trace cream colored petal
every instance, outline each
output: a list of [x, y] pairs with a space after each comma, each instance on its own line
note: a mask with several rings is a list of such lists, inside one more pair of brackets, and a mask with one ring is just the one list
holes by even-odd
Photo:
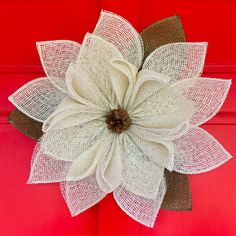
[[60, 182], [65, 181], [67, 173], [72, 163], [67, 161], [58, 160], [45, 153], [40, 142], [38, 142], [35, 147], [34, 150], [32, 157], [31, 164], [31, 169], [29, 178], [27, 183], [31, 184], [42, 183], [49, 183]]
[[164, 171], [164, 167], [158, 165], [149, 158], [148, 158], [147, 154], [142, 151], [127, 134], [124, 134], [123, 143], [124, 146], [122, 156], [122, 185], [129, 191], [141, 197], [144, 197], [150, 199], [155, 199], [158, 193], [159, 186], [162, 179]]
[[[93, 83], [110, 104], [110, 106], [113, 101], [113, 91], [112, 84], [109, 72], [111, 68], [111, 60], [116, 58], [123, 59], [123, 57], [116, 47], [107, 41], [98, 36], [87, 33], [83, 41], [80, 51], [79, 57], [77, 63], [77, 68], [78, 72], [82, 77], [84, 76], [93, 82]], [[81, 89], [84, 94], [84, 98], [88, 96], [96, 96], [91, 94], [85, 90], [85, 91]], [[77, 85], [80, 86], [80, 83]], [[86, 78], [80, 78], [85, 79]]]
[[60, 91], [51, 83], [49, 79], [44, 77], [45, 78], [39, 78], [31, 81], [27, 83], [20, 88], [16, 91], [8, 98], [10, 102], [18, 108], [22, 112], [36, 121], [43, 122], [54, 112], [65, 96], [65, 94]]
[[142, 138], [135, 134], [130, 131], [129, 130], [128, 134], [132, 139], [136, 145], [137, 145], [150, 161], [156, 164], [164, 167], [171, 171], [173, 170], [174, 162], [174, 146], [173, 142], [169, 141], [157, 140], [155, 142], [147, 141], [146, 139]]
[[78, 57], [81, 45], [78, 43], [73, 41], [67, 40], [58, 40], [54, 41], [37, 42], [37, 47], [38, 51], [41, 61], [42, 65], [47, 76], [54, 85], [60, 90], [64, 92], [67, 92], [65, 84], [65, 75], [66, 71], [68, 68], [69, 64], [75, 61], [76, 61], [77, 57]]
[[172, 86], [175, 90], [179, 92], [185, 97], [189, 100], [193, 102], [195, 109], [194, 113], [190, 120], [191, 124], [198, 126], [204, 123], [210, 119], [215, 116], [222, 106], [226, 98], [231, 85], [231, 80], [222, 79], [206, 78], [193, 78], [195, 79], [182, 80], [175, 83]]
[[81, 180], [76, 181], [62, 182], [60, 185], [62, 194], [72, 216], [75, 216], [86, 210], [94, 205], [103, 199], [106, 195], [106, 193], [102, 192], [99, 187], [96, 181], [96, 179], [94, 175], [85, 178]]
[[106, 11], [101, 11], [100, 17], [93, 33], [101, 37], [116, 46], [121, 53], [125, 59], [134, 65], [138, 68], [141, 66], [143, 58], [143, 45], [142, 40], [139, 34], [132, 26], [128, 21], [120, 16], [110, 12]]
[[170, 83], [174, 82], [178, 80], [192, 78], [200, 76], [202, 72], [206, 55], [207, 43], [203, 42], [204, 43], [175, 43], [167, 44], [158, 48], [149, 55], [145, 60], [143, 65], [143, 69], [147, 69], [170, 76], [171, 80]]
[[155, 199], [150, 199], [142, 197], [139, 196], [133, 193], [122, 186], [116, 189], [113, 193], [113, 195], [117, 203], [122, 210], [129, 216], [138, 222], [148, 227], [154, 227], [155, 221], [165, 195], [166, 191], [166, 186], [165, 179], [163, 178], [160, 184], [159, 190], [157, 195]]
[[103, 140], [95, 145], [85, 152], [75, 160], [69, 170], [67, 177], [67, 181], [73, 181], [81, 179], [93, 174], [96, 172], [96, 176], [97, 182], [103, 192], [111, 192], [120, 184], [121, 178], [121, 167], [120, 150], [119, 144], [116, 140], [116, 136], [110, 134]]
[[100, 148], [97, 154], [99, 160], [96, 172], [96, 178], [98, 183], [100, 187], [103, 192], [111, 192], [119, 186], [121, 182], [121, 175], [122, 175], [121, 171], [122, 167], [121, 158], [121, 149], [120, 144], [116, 135], [110, 135], [106, 141]]
[[82, 179], [94, 174], [97, 166], [98, 160], [97, 152], [98, 152], [100, 146], [103, 145], [103, 142], [98, 142], [86, 151], [81, 155], [74, 160], [70, 168], [66, 177], [66, 180], [69, 181], [74, 181]]
[[[126, 61], [122, 59], [113, 59], [111, 62], [112, 68], [111, 66], [110, 72], [110, 76], [113, 87], [116, 97], [117, 103], [120, 107], [124, 107], [125, 108], [126, 106], [135, 82], [137, 73], [137, 70], [133, 65]], [[115, 108], [117, 107], [112, 107]]]
[[151, 142], [155, 142], [159, 140], [166, 141], [172, 141], [182, 136], [188, 131], [189, 127], [189, 126], [188, 122], [185, 122], [181, 123], [175, 127], [171, 128], [148, 128], [140, 126], [133, 124], [129, 127], [129, 130], [137, 135], [142, 138], [146, 140]]
[[174, 170], [181, 173], [188, 174], [197, 174], [209, 171], [214, 169], [225, 163], [227, 161], [232, 158], [232, 157], [217, 140], [206, 131], [198, 127], [189, 129], [187, 133], [178, 139], [174, 141], [175, 149], [175, 159]]
[[54, 113], [50, 115], [47, 119], [43, 124], [42, 129], [45, 133], [49, 130], [56, 129], [62, 129], [69, 128], [69, 127], [81, 125], [89, 121], [100, 118], [104, 115], [104, 113], [94, 110], [93, 110], [89, 107], [86, 106], [79, 103], [73, 99], [67, 96], [66, 96], [58, 106]]
[[187, 121], [191, 118], [194, 111], [194, 107], [191, 101], [188, 100], [183, 96], [177, 92], [172, 88], [167, 87], [155, 93], [148, 97], [141, 103], [130, 112], [129, 113], [133, 124], [135, 124], [147, 128], [163, 128], [170, 129], [176, 127], [180, 124]]
[[168, 76], [148, 70], [141, 70], [138, 74], [136, 83], [135, 84], [130, 97], [128, 105], [128, 109], [134, 109], [134, 107], [136, 107], [141, 103], [147, 98], [151, 96], [153, 94], [159, 91], [159, 90], [167, 85], [170, 79]]
[[93, 80], [91, 80], [89, 75], [87, 74], [76, 65], [74, 64], [70, 64], [66, 73], [66, 84], [67, 90], [70, 96], [74, 99], [78, 101], [78, 102], [87, 106], [94, 110], [101, 111], [108, 111], [110, 106], [109, 107], [109, 102], [106, 98], [101, 92], [96, 85]]
[[69, 161], [73, 161], [91, 147], [98, 142], [104, 138], [108, 133], [106, 126], [104, 121], [94, 120], [83, 124], [68, 128], [64, 129], [50, 130], [45, 133], [44, 134], [41, 142], [43, 146], [45, 153], [50, 155], [57, 159], [62, 160]]

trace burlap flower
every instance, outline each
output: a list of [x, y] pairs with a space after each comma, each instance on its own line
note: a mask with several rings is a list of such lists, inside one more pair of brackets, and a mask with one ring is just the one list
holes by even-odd
[[[161, 205], [168, 209], [191, 209], [191, 197], [186, 174], [197, 174], [211, 170], [221, 165], [231, 158], [230, 154], [208, 133], [199, 126], [214, 116], [223, 104], [232, 81], [209, 78], [199, 78], [203, 69], [207, 45], [206, 43], [184, 43], [184, 36], [181, 24], [178, 17], [171, 17], [148, 27], [139, 35], [133, 27], [123, 18], [110, 12], [102, 11], [94, 32], [85, 36], [82, 45], [72, 41], [50, 41], [37, 43], [40, 58], [47, 77], [35, 79], [18, 90], [8, 98], [17, 108], [9, 117], [10, 121], [30, 136], [39, 139], [33, 154], [29, 183], [45, 183], [60, 182], [62, 194], [73, 216], [78, 214], [97, 203], [112, 191], [115, 199], [122, 210], [137, 221], [152, 228]], [[181, 193], [187, 199], [183, 206], [178, 207], [181, 202]], [[25, 128], [29, 123], [31, 128]], [[167, 196], [163, 202], [167, 189]], [[42, 125], [43, 136], [40, 129]]]

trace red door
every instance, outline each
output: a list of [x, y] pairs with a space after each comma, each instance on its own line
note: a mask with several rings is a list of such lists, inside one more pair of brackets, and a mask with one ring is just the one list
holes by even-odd
[[197, 0], [147, 0], [143, 1], [137, 0], [88, 0], [0, 0], [0, 102], [0, 227], [0, 236], [99, 236], [133, 235], [142, 236], [158, 235], [173, 236], [205, 235], [236, 236], [236, 163], [235, 158], [216, 170], [203, 174], [190, 176], [190, 180], [193, 202], [193, 210], [189, 212], [180, 212], [161, 210], [154, 228], [150, 229], [143, 226], [128, 217], [116, 204], [111, 194], [98, 204], [77, 217], [72, 218], [62, 197], [57, 184], [26, 185], [29, 173], [31, 156], [35, 142], [24, 136], [7, 122], [7, 116], [14, 107], [6, 100], [10, 94], [26, 82], [43, 74], [35, 46], [36, 41], [60, 39], [69, 39], [81, 42], [86, 32], [93, 30], [101, 9], [112, 11], [124, 17], [131, 22], [138, 31], [150, 24], [162, 18], [176, 14], [180, 15], [186, 34], [187, 41], [209, 41], [204, 77], [229, 78], [234, 80], [228, 97], [223, 107], [216, 117], [210, 121], [203, 127], [219, 140], [232, 155], [236, 157], [236, 39], [236, 0], [204, 0]]

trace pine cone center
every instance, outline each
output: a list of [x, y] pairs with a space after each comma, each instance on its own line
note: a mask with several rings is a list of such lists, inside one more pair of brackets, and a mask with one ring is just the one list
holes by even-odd
[[131, 120], [126, 110], [119, 108], [120, 109], [115, 109], [110, 111], [106, 116], [106, 117], [105, 121], [109, 130], [111, 130], [111, 132], [119, 133], [119, 134], [128, 129], [131, 123]]

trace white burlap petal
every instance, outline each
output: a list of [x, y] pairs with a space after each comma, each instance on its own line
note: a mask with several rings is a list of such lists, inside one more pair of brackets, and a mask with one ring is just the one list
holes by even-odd
[[159, 91], [152, 94], [148, 97], [140, 104], [129, 111], [130, 116], [133, 124], [136, 124], [146, 128], [165, 128], [170, 129], [175, 127], [184, 122], [188, 121], [192, 116], [194, 109], [192, 102], [186, 99], [184, 96], [177, 92], [172, 88], [167, 87]]
[[73, 99], [67, 96], [66, 96], [58, 106], [54, 113], [50, 115], [46, 121], [43, 124], [42, 128], [43, 132], [47, 132], [48, 130], [57, 129], [63, 129], [71, 127], [80, 125], [95, 119], [101, 118], [105, 114], [101, 112], [93, 111], [91, 108], [86, 106], [79, 103]]
[[78, 157], [84, 152], [91, 147], [97, 142], [106, 136], [108, 132], [104, 121], [95, 120], [76, 126], [64, 129], [50, 130], [43, 135], [41, 142], [45, 152], [46, 153], [60, 160], [70, 161], [74, 161]]
[[120, 148], [119, 143], [116, 136], [110, 133], [104, 140], [100, 141], [85, 152], [74, 161], [69, 170], [66, 179], [68, 181], [74, 181], [79, 180], [94, 174], [96, 171], [96, 176], [97, 182], [103, 192], [111, 192], [120, 184], [121, 180], [121, 167]]
[[[109, 102], [112, 103], [112, 93], [113, 89], [109, 72], [112, 66], [111, 64], [111, 60], [116, 58], [122, 59], [123, 57], [116, 47], [112, 44], [98, 36], [87, 33], [84, 39], [80, 50], [79, 57], [77, 62], [77, 66], [78, 74], [81, 74], [81, 76], [85, 76], [91, 80], [94, 83], [98, 89]], [[84, 93], [84, 97], [91, 96], [88, 91], [79, 91]], [[83, 88], [84, 85], [80, 82], [77, 86]]]
[[174, 162], [174, 146], [173, 142], [169, 141], [158, 140], [152, 141], [148, 141], [145, 139], [135, 134], [131, 131], [128, 131], [128, 135], [131, 137], [134, 142], [142, 151], [150, 161], [155, 163], [156, 164], [164, 167], [171, 171], [173, 170]]
[[[79, 66], [75, 64], [70, 64], [66, 73], [66, 84], [67, 90], [69, 95], [78, 102], [87, 106], [91, 109], [95, 111], [108, 111], [110, 106], [108, 101], [106, 97], [102, 93], [97, 86], [97, 85], [83, 69], [79, 68]], [[99, 76], [99, 72], [97, 72], [97, 76]], [[96, 79], [99, 80], [99, 78]]]
[[79, 180], [94, 174], [97, 167], [98, 160], [98, 153], [97, 155], [100, 146], [103, 146], [103, 142], [101, 141], [100, 141], [84, 152], [78, 157], [74, 160], [68, 172], [66, 179], [68, 181], [74, 181]]
[[29, 184], [43, 183], [47, 183], [60, 182], [65, 181], [67, 173], [72, 163], [67, 161], [59, 160], [56, 159], [49, 155], [44, 153], [44, 151], [40, 142], [38, 142], [35, 147], [32, 157], [31, 164], [31, 170], [30, 175], [28, 181]]
[[68, 67], [71, 62], [75, 61], [79, 54], [80, 49], [81, 45], [78, 43], [73, 41], [67, 40], [58, 40], [54, 41], [37, 42], [37, 47], [38, 51], [41, 61], [42, 65], [47, 76], [54, 85], [59, 89], [65, 92], [66, 92], [65, 81], [65, 73]]
[[65, 96], [65, 94], [60, 91], [52, 84], [48, 78], [38, 78], [27, 83], [20, 88], [16, 91], [8, 98], [10, 102], [18, 108], [22, 112], [33, 119], [40, 122], [44, 122], [55, 110]]
[[220, 109], [224, 102], [226, 98], [231, 85], [231, 80], [218, 79], [210, 78], [194, 78], [196, 79], [181, 80], [172, 85], [172, 87], [181, 93], [181, 94], [194, 103], [195, 111], [190, 121], [191, 124], [198, 126], [204, 123], [216, 115], [216, 114]]
[[115, 106], [112, 108], [117, 108], [117, 106], [123, 107], [125, 108], [129, 99], [131, 93], [136, 79], [137, 71], [136, 67], [128, 62], [122, 59], [114, 59], [110, 62], [112, 66], [110, 70], [110, 74], [111, 80], [116, 97], [116, 103], [112, 102]]
[[122, 163], [122, 179], [121, 184], [129, 191], [137, 195], [150, 199], [155, 199], [157, 195], [160, 183], [163, 177], [164, 167], [158, 165], [154, 162], [144, 153], [142, 151], [127, 134], [123, 134], [123, 144]]
[[109, 42], [115, 45], [122, 54], [125, 59], [134, 65], [138, 68], [141, 66], [143, 58], [143, 45], [142, 40], [139, 34], [127, 20], [113, 13], [106, 11], [101, 11], [100, 17], [93, 33], [103, 38]]
[[187, 131], [189, 127], [189, 126], [188, 122], [184, 122], [182, 123], [181, 123], [175, 127], [169, 129], [167, 128], [148, 128], [140, 126], [133, 124], [130, 126], [129, 130], [137, 135], [142, 138], [146, 140], [151, 142], [155, 142], [159, 140], [170, 141], [172, 141], [184, 135]]
[[94, 205], [103, 199], [106, 195], [107, 194], [100, 190], [99, 186], [96, 181], [96, 177], [93, 175], [85, 178], [81, 180], [76, 181], [62, 182], [60, 185], [62, 194], [67, 204], [69, 209], [72, 216], [75, 216], [86, 210]]
[[141, 70], [138, 74], [136, 83], [135, 84], [130, 97], [128, 104], [128, 109], [132, 109], [137, 106], [141, 103], [147, 98], [151, 96], [153, 94], [158, 92], [159, 90], [167, 85], [170, 79], [170, 77], [153, 71], [147, 70]]
[[148, 227], [153, 227], [155, 223], [156, 219], [158, 213], [165, 195], [166, 191], [166, 186], [165, 179], [163, 178], [160, 184], [159, 190], [157, 195], [155, 199], [152, 200], [150, 199], [138, 196], [121, 186], [116, 189], [113, 193], [114, 198], [120, 207], [125, 213], [138, 222]]
[[188, 132], [184, 135], [178, 139], [174, 141], [175, 147], [175, 159], [174, 170], [181, 173], [188, 174], [196, 174], [206, 172], [216, 168], [223, 164], [227, 161], [232, 157], [217, 140], [213, 137], [206, 131], [198, 127], [188, 129]]
[[107, 140], [103, 143], [98, 151], [97, 155], [98, 161], [98, 165], [96, 171], [96, 178], [101, 190], [104, 192], [111, 192], [119, 186], [121, 182], [122, 169], [121, 156], [121, 148], [117, 135], [112, 134], [108, 136]]
[[158, 48], [154, 51], [146, 58], [142, 68], [151, 70], [167, 75], [171, 77], [171, 82], [182, 79], [186, 79], [195, 77], [199, 77], [202, 72], [204, 64], [207, 46], [207, 43], [175, 43], [167, 44]]

